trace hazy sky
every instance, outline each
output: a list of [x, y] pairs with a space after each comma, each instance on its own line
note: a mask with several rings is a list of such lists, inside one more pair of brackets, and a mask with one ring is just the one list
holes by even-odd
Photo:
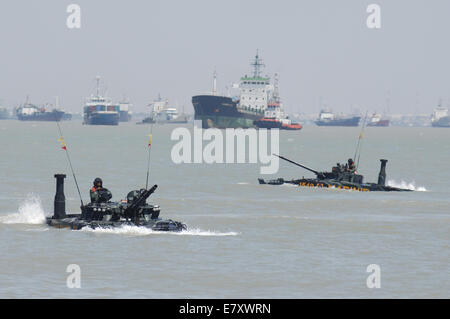
[[[281, 97], [288, 112], [318, 113], [320, 109], [319, 99], [336, 112], [350, 112], [352, 106], [356, 108], [382, 111], [386, 109], [387, 92], [390, 91], [390, 112], [395, 113], [431, 113], [440, 98], [448, 106], [450, 94], [450, 0], [421, 1], [403, 0], [329, 0], [325, 1], [207, 0], [162, 1], [50, 0], [1, 0], [0, 5], [0, 98], [5, 106], [11, 107], [23, 102], [28, 93], [33, 103], [54, 102], [54, 96], [59, 96], [61, 106], [68, 111], [80, 113], [84, 99], [94, 91], [96, 74], [101, 75], [110, 97], [117, 101], [125, 94], [134, 105], [134, 111], [144, 111], [148, 103], [160, 93], [180, 108], [184, 105], [187, 112], [193, 112], [191, 96], [211, 90], [213, 70], [217, 70], [219, 91], [225, 93], [225, 87], [251, 71], [249, 64], [257, 48], [266, 65], [263, 73], [272, 76], [275, 72], [279, 72]], [[66, 7], [73, 2], [81, 6], [81, 29], [68, 29]], [[369, 29], [366, 24], [368, 4], [377, 3], [381, 8], [381, 29]]]

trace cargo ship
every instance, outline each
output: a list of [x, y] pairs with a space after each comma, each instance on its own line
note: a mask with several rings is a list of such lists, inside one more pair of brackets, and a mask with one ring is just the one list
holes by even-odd
[[358, 126], [361, 118], [360, 116], [346, 117], [339, 117], [327, 110], [321, 110], [319, 117], [315, 122], [317, 126], [349, 126], [354, 127]]
[[193, 96], [192, 101], [195, 112], [195, 120], [202, 120], [202, 128], [247, 128], [254, 127], [254, 121], [264, 117], [265, 110], [267, 109], [269, 92], [272, 88], [269, 77], [264, 77], [260, 74], [264, 65], [257, 52], [254, 60], [251, 64], [253, 68], [253, 75], [241, 77], [239, 84], [234, 86], [240, 90], [239, 97], [234, 98], [226, 96], [217, 95], [216, 82], [216, 72], [214, 72], [213, 89], [212, 93], [208, 94]]
[[254, 125], [259, 128], [273, 129], [274, 128], [286, 130], [300, 130], [302, 127], [302, 125], [298, 123], [292, 123], [288, 116], [284, 113], [279, 93], [278, 78], [278, 74], [275, 74], [274, 79], [274, 88], [272, 96], [268, 103], [267, 108], [265, 112], [264, 117], [254, 121]]
[[122, 99], [124, 100], [120, 101], [118, 106], [119, 110], [119, 122], [127, 122], [131, 120], [131, 113], [130, 109], [132, 106], [132, 104], [126, 99]]
[[110, 98], [106, 97], [100, 95], [100, 90], [99, 85], [100, 81], [100, 77], [96, 76], [97, 86], [96, 95], [93, 95], [87, 99], [86, 103], [83, 109], [84, 113], [84, 120], [83, 124], [90, 125], [118, 125], [120, 116], [119, 113], [119, 105], [113, 105]]
[[162, 99], [159, 94], [158, 98], [148, 105], [152, 108], [151, 112], [151, 116], [147, 117], [141, 122], [136, 124], [146, 124], [150, 123], [167, 124], [182, 124], [187, 123], [189, 118], [184, 112], [180, 115], [176, 107], [169, 107], [169, 103], [168, 99]]
[[27, 96], [26, 102], [22, 105], [15, 109], [15, 113], [19, 121], [60, 121], [66, 113], [61, 110], [55, 108], [49, 111], [46, 106], [37, 106], [29, 102]]
[[431, 123], [433, 127], [450, 127], [450, 117], [448, 113], [448, 109], [444, 107], [442, 107], [439, 103], [439, 106], [433, 111]]
[[376, 113], [374, 113], [367, 124], [367, 126], [378, 127], [388, 127], [390, 123], [390, 120], [388, 119], [382, 119], [381, 115]]

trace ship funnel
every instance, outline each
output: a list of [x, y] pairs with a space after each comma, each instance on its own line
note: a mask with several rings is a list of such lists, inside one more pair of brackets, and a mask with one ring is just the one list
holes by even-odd
[[64, 184], [64, 180], [67, 176], [64, 174], [55, 174], [54, 176], [56, 179], [56, 192], [54, 202], [54, 213], [53, 218], [56, 219], [66, 218], [65, 205]]
[[389, 161], [385, 159], [380, 159], [381, 165], [379, 174], [378, 179], [378, 185], [386, 186], [385, 185], [386, 177], [386, 163]]

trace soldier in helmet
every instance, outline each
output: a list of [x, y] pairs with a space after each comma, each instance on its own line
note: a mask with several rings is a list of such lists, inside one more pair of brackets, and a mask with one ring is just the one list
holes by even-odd
[[90, 192], [91, 203], [98, 203], [110, 201], [108, 200], [112, 198], [112, 196], [111, 192], [107, 189], [103, 187], [101, 178], [96, 178], [93, 183], [93, 186]]
[[348, 159], [348, 172], [352, 173], [352, 174], [356, 173], [356, 167], [354, 162], [353, 159], [349, 158], [351, 159]]

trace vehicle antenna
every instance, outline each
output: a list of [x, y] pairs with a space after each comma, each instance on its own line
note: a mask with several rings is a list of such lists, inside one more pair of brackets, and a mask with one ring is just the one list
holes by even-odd
[[67, 147], [65, 142], [63, 136], [61, 128], [57, 119], [55, 119], [60, 135], [60, 139], [57, 141], [60, 141], [62, 145], [62, 149], [65, 150], [66, 154], [74, 179], [78, 192], [82, 206], [84, 206], [82, 198], [79, 187], [77, 181], [75, 173], [72, 165]]
[[[368, 112], [367, 110], [366, 112], [361, 129], [361, 131], [358, 139], [357, 146], [355, 152], [354, 158], [354, 162], [356, 161], [356, 171], [357, 170], [359, 166], [360, 156], [360, 152], [362, 144], [361, 141], [363, 137], [364, 127], [365, 129]], [[356, 160], [356, 156], [358, 155], [358, 157], [357, 162]]]
[[152, 118], [150, 122], [150, 130], [148, 146], [148, 155], [147, 172], [146, 181], [146, 185], [145, 189], [148, 189], [149, 174], [150, 166], [151, 147], [152, 139], [152, 134], [154, 117], [154, 113], [152, 110], [151, 115], [152, 113]]

